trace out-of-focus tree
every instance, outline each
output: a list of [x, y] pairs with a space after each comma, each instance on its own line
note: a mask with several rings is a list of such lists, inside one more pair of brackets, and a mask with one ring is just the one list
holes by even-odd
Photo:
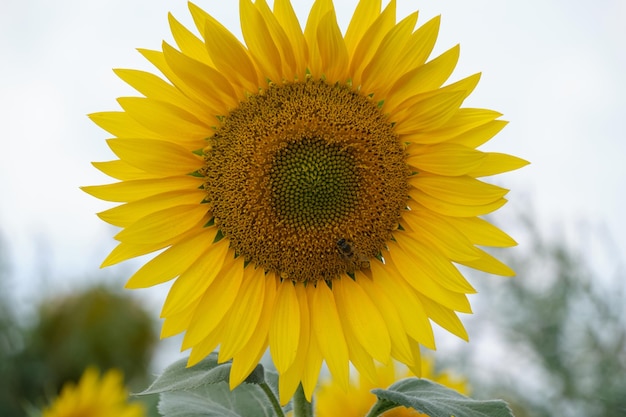
[[472, 343], [453, 362], [468, 374], [477, 396], [487, 398], [498, 397], [510, 401], [517, 417], [584, 417], [592, 416], [601, 417], [626, 416], [626, 278], [618, 256], [611, 267], [614, 276], [601, 276], [593, 270], [584, 250], [579, 252], [568, 245], [565, 239], [548, 240], [531, 220], [523, 219], [527, 236], [521, 249], [507, 261], [517, 272], [517, 276], [506, 282], [491, 280], [485, 288], [481, 288], [480, 300], [488, 300], [476, 318], [470, 322], [470, 334], [486, 350], [493, 349], [494, 353], [488, 358]]
[[0, 408], [0, 415], [7, 417], [23, 415], [24, 404], [38, 405], [57, 395], [62, 385], [68, 381], [77, 381], [86, 368], [92, 366], [105, 371], [111, 368], [121, 369], [129, 386], [142, 390], [151, 381], [148, 373], [154, 345], [157, 338], [155, 327], [150, 315], [129, 295], [101, 287], [95, 287], [60, 297], [52, 297], [43, 301], [38, 309], [37, 320], [21, 330], [21, 346], [10, 354], [4, 366], [0, 391], [6, 390], [10, 401], [6, 410]]
[[10, 271], [9, 258], [4, 240], [0, 234], [0, 416], [13, 416], [6, 411], [15, 406], [15, 401], [12, 395], [12, 391], [9, 389], [12, 383], [12, 372], [11, 359], [18, 350], [22, 340], [19, 327], [18, 328], [12, 307], [12, 301], [9, 295], [9, 273]]

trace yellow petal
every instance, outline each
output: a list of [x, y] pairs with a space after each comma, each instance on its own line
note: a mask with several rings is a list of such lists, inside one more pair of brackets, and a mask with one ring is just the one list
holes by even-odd
[[450, 139], [448, 143], [455, 143], [474, 148], [479, 146], [487, 142], [503, 129], [508, 123], [507, 121], [499, 120], [495, 120], [462, 133]]
[[115, 179], [123, 181], [142, 179], [153, 179], [160, 176], [148, 173], [128, 164], [125, 161], [117, 160], [101, 162], [92, 162], [93, 166], [105, 174]]
[[[507, 201], [506, 199], [502, 198], [490, 203], [482, 205], [465, 205], [448, 202], [431, 196], [415, 188], [409, 188], [409, 194], [411, 198], [421, 205], [439, 214], [456, 217], [473, 217], [488, 214], [502, 207]], [[409, 203], [412, 208], [413, 204]]]
[[308, 60], [308, 66], [311, 74], [314, 78], [318, 79], [322, 77], [322, 62], [320, 54], [320, 49], [317, 43], [318, 39], [318, 28], [323, 17], [329, 12], [334, 11], [334, 7], [331, 0], [316, 0], [312, 6], [308, 16], [304, 31], [304, 35], [308, 48], [309, 55]]
[[261, 314], [255, 331], [246, 345], [238, 352], [234, 354], [232, 366], [230, 374], [230, 388], [233, 389], [243, 381], [252, 371], [259, 361], [266, 349], [268, 337], [269, 327], [275, 303], [276, 289], [278, 279], [272, 272], [265, 275], [265, 290]]
[[413, 358], [412, 365], [407, 364], [407, 366], [412, 373], [418, 377], [422, 377], [422, 364], [420, 347], [416, 341], [409, 337], [409, 342], [411, 347], [412, 353]]
[[198, 120], [195, 116], [176, 106], [166, 102], [162, 102], [151, 99], [138, 97], [122, 97], [117, 99], [124, 110], [134, 119], [142, 125], [153, 132], [153, 136], [159, 138], [177, 138], [178, 141], [191, 149], [197, 149], [202, 148], [205, 144], [204, 139], [213, 133], [211, 128]]
[[310, 314], [305, 285], [300, 283], [295, 284], [296, 295], [300, 310], [299, 314], [300, 320], [300, 335], [297, 350], [296, 359], [290, 367], [285, 372], [280, 374], [279, 381], [279, 392], [281, 404], [288, 402], [303, 379], [303, 374], [306, 368], [306, 365], [310, 342], [311, 325], [310, 320]]
[[415, 147], [405, 162], [420, 171], [426, 171], [435, 174], [447, 176], [458, 176], [465, 175], [474, 170], [482, 164], [486, 157], [485, 153], [464, 146], [447, 143], [430, 145]]
[[[449, 290], [440, 283], [438, 279], [433, 279], [432, 274], [427, 274], [423, 269], [419, 261], [397, 244], [390, 244], [388, 255], [385, 256], [386, 265], [389, 264], [390, 271], [396, 271], [401, 276], [396, 278], [398, 282], [402, 281], [406, 282], [414, 291], [426, 294], [431, 298], [443, 305], [456, 311], [465, 312], [471, 311], [470, 306], [465, 294]], [[395, 299], [389, 295], [391, 299], [395, 301]], [[379, 266], [374, 262], [377, 267]]]
[[[201, 105], [182, 94], [181, 91], [161, 78], [153, 74], [139, 70], [125, 69], [113, 69], [118, 77], [131, 86], [146, 97], [153, 99], [172, 103], [193, 114], [199, 117], [202, 122], [207, 123], [212, 120], [208, 117], [203, 118], [205, 111]], [[124, 137], [133, 137], [128, 135], [124, 135]]]
[[214, 280], [222, 271], [223, 266], [230, 253], [231, 258], [234, 254], [229, 251], [229, 243], [227, 239], [223, 239], [215, 243], [206, 241], [204, 251], [198, 257], [196, 261], [182, 272], [171, 287], [169, 291], [161, 312], [161, 317], [167, 317], [175, 314], [185, 309], [191, 304], [203, 295]]
[[403, 220], [410, 226], [412, 233], [398, 233], [399, 236], [413, 240], [417, 238], [429, 246], [433, 246], [451, 260], [455, 261], [462, 260], [471, 260], [479, 258], [480, 254], [471, 241], [449, 223], [440, 216], [426, 210], [411, 210], [403, 213]]
[[291, 4], [290, 0], [274, 0], [274, 14], [291, 42], [296, 62], [296, 75], [300, 80], [304, 79], [308, 64], [308, 47], [302, 29]]
[[215, 69], [207, 65], [188, 57], [173, 48], [165, 42], [163, 44], [163, 55], [171, 70], [182, 80], [176, 85], [188, 94], [205, 104], [204, 112], [212, 116], [219, 115], [226, 115], [232, 109], [238, 105], [238, 95], [228, 81], [225, 76]]
[[131, 137], [154, 138], [158, 137], [150, 130], [146, 128], [133, 119], [126, 112], [112, 111], [110, 112], [101, 112], [90, 114], [89, 117], [93, 122], [106, 131], [117, 137]]
[[206, 337], [220, 324], [227, 312], [231, 307], [237, 296], [242, 280], [244, 271], [243, 264], [243, 259], [239, 258], [232, 261], [228, 267], [224, 267], [222, 273], [217, 276], [205, 292], [197, 308], [193, 319], [184, 337], [182, 344], [182, 349], [186, 349], [197, 344]]
[[[376, 374], [376, 367], [371, 356], [360, 343], [357, 337], [350, 327], [346, 317], [343, 314], [342, 310], [338, 307], [339, 315], [344, 333], [347, 343], [350, 361], [352, 365], [356, 368], [360, 375], [364, 376], [369, 380], [375, 380]], [[388, 358], [385, 363], [389, 362]]]
[[165, 193], [170, 191], [187, 190], [195, 189], [202, 185], [203, 179], [190, 176], [177, 176], [163, 178], [131, 180], [110, 184], [94, 186], [87, 186], [81, 187], [82, 190], [93, 196], [102, 200], [116, 202], [128, 202], [135, 201], [155, 195]]
[[[165, 75], [164, 76], [185, 96], [189, 98], [188, 102], [196, 103], [196, 107], [200, 106], [200, 110], [191, 111], [191, 113], [207, 126], [214, 126], [218, 124], [218, 120], [216, 115], [222, 115], [226, 113], [226, 109], [215, 108], [216, 99], [207, 99], [208, 92], [200, 90], [189, 83], [184, 79], [178, 76], [166, 59], [164, 52], [141, 49], [138, 51]], [[191, 108], [183, 102], [177, 106], [189, 111]], [[162, 45], [163, 49], [175, 49], [163, 42]], [[231, 92], [230, 84], [222, 87]], [[233, 93], [238, 97], [243, 97], [243, 92], [238, 93]], [[198, 62], [190, 58], [186, 58], [190, 61]], [[212, 68], [203, 64], [203, 68]], [[213, 132], [209, 132], [206, 136], [211, 136]], [[222, 99], [222, 102], [227, 101]]]
[[207, 215], [207, 206], [200, 204], [191, 204], [172, 207], [147, 215], [119, 232], [115, 237], [118, 241], [130, 243], [142, 244], [162, 242], [180, 235], [195, 227], [201, 228], [208, 220]]
[[362, 287], [349, 277], [345, 276], [339, 279], [333, 280], [333, 291], [339, 313], [345, 320], [358, 342], [370, 356], [382, 363], [388, 362], [391, 348], [391, 343], [386, 324], [381, 315], [377, 307]]
[[189, 326], [194, 317], [196, 309], [202, 298], [198, 298], [186, 308], [174, 314], [164, 317], [163, 323], [160, 336], [162, 338], [170, 337], [184, 332]]
[[401, 137], [403, 142], [409, 142], [417, 144], [434, 144], [443, 142], [467, 132], [476, 127], [484, 125], [501, 116], [501, 113], [489, 110], [468, 108], [461, 108], [455, 114], [445, 125], [438, 129], [429, 132], [415, 133]]
[[458, 44], [436, 58], [423, 65], [418, 66], [407, 72], [390, 86], [385, 98], [385, 109], [390, 112], [394, 112], [397, 107], [408, 99], [416, 95], [439, 88], [449, 77], [452, 73], [458, 61], [460, 48]]
[[171, 142], [147, 139], [108, 139], [107, 143], [113, 152], [121, 159], [142, 170], [164, 176], [169, 176], [190, 174], [203, 166], [204, 162], [202, 158], [181, 146]]
[[[221, 321], [214, 330], [213, 330], [201, 341], [191, 347], [191, 351], [187, 363], [187, 367], [192, 367], [201, 361], [216, 349], [220, 342], [225, 326], [224, 321]], [[222, 363], [221, 362], [218, 356], [218, 363]]]
[[181, 51], [186, 55], [197, 61], [199, 61], [209, 66], [212, 66], [212, 62], [207, 52], [203, 42], [178, 21], [174, 17], [171, 13], [168, 13], [168, 20], [173, 37]]
[[442, 126], [453, 117], [458, 110], [466, 96], [465, 92], [450, 92], [448, 93], [441, 93], [424, 99], [413, 104], [407, 108], [403, 116], [398, 116], [393, 120], [397, 122], [396, 131], [399, 135], [412, 134], [423, 131], [427, 131], [436, 129]]
[[262, 267], [254, 270], [250, 267], [244, 270], [244, 275], [242, 284], [238, 295], [237, 300], [229, 311], [225, 322], [225, 326], [222, 340], [219, 352], [219, 361], [223, 362], [232, 358], [235, 353], [239, 352], [250, 339], [255, 330], [260, 317], [263, 305], [265, 286], [265, 273]]
[[181, 274], [195, 262], [198, 258], [212, 243], [218, 228], [212, 227], [203, 229], [195, 236], [172, 246], [145, 264], [136, 272], [131, 277], [126, 284], [126, 288], [144, 288], [156, 285], [167, 281]]
[[259, 11], [250, 0], [240, 0], [239, 3], [241, 26], [243, 37], [250, 53], [256, 62], [259, 69], [264, 77], [269, 79], [276, 83], [282, 82], [283, 78], [282, 63], [282, 59], [263, 17]]
[[274, 44], [275, 44], [279, 51], [282, 62], [282, 74], [285, 79], [290, 81], [295, 79], [297, 75], [297, 65], [296, 58], [292, 44], [285, 30], [267, 4], [266, 0], [257, 0], [254, 4], [259, 11], [266, 24]]
[[113, 265], [126, 260], [151, 253], [169, 246], [177, 242], [185, 239], [186, 235], [192, 236], [194, 234], [187, 231], [187, 233], [169, 241], [157, 243], [157, 244], [152, 243], [139, 245], [122, 242], [115, 247], [102, 263], [100, 267], [102, 268]]
[[364, 69], [369, 63], [385, 35], [392, 29], [395, 24], [396, 10], [396, 0], [391, 0], [382, 12], [368, 28], [360, 39], [354, 51], [350, 65], [350, 72], [353, 78], [353, 84], [356, 88], [361, 85], [361, 74]]
[[325, 282], [319, 282], [313, 293], [311, 312], [312, 327], [321, 353], [326, 362], [331, 373], [336, 380], [339, 386], [347, 388], [348, 384], [349, 368], [349, 355], [345, 337], [343, 333], [334, 298], [333, 293]]
[[320, 21], [317, 30], [317, 43], [322, 65], [321, 71], [327, 81], [331, 83], [338, 82], [343, 83], [349, 78], [348, 69], [349, 58], [347, 49], [342, 35], [337, 22], [334, 9], [324, 15]]
[[449, 177], [422, 175], [417, 174], [409, 179], [409, 184], [434, 197], [451, 203], [463, 205], [482, 205], [491, 203], [500, 199], [508, 193], [508, 190], [498, 186], [492, 185], [468, 176]]
[[453, 310], [449, 309], [421, 294], [418, 295], [430, 319], [453, 334], [466, 341], [469, 341], [469, 337], [463, 325], [458, 317]]
[[204, 24], [204, 37], [207, 49], [211, 58], [214, 63], [217, 70], [225, 76], [233, 83], [239, 86], [250, 93], [257, 93], [261, 83], [257, 70], [247, 50], [231, 32], [214, 19], [209, 20], [207, 19]]
[[274, 311], [269, 331], [269, 340], [270, 350], [274, 363], [279, 374], [287, 370], [294, 362], [298, 348], [298, 343], [300, 336], [300, 309], [294, 285], [291, 281], [287, 280], [279, 284]]
[[517, 242], [508, 235], [495, 226], [483, 219], [475, 217], [462, 218], [452, 217], [447, 217], [446, 221], [466, 236], [473, 244], [482, 246], [507, 247], [516, 246]]
[[371, 279], [358, 271], [356, 272], [356, 282], [359, 284], [372, 300], [376, 300], [376, 306], [382, 317], [386, 325], [391, 341], [391, 352], [394, 357], [404, 363], [409, 363], [412, 359], [411, 353], [406, 334], [402, 321], [398, 313], [394, 302], [386, 296], [385, 292]]
[[182, 205], [200, 204], [207, 194], [202, 190], [177, 190], [153, 196], [140, 200], [115, 207], [102, 212], [98, 213], [99, 217], [106, 222], [119, 227], [124, 227], [129, 226], [140, 219], [155, 212], [166, 209]]
[[376, 260], [370, 261], [372, 280], [384, 291], [388, 298], [392, 300], [396, 303], [397, 311], [400, 316], [405, 328], [407, 334], [423, 345], [431, 349], [435, 349], [435, 340], [431, 325], [427, 315], [416, 293], [407, 283], [407, 282], [399, 277], [398, 270], [392, 267], [392, 263], [388, 262], [384, 265]]
[[403, 53], [403, 48], [407, 42], [415, 26], [417, 19], [418, 13], [415, 12], [406, 17], [389, 31], [382, 40], [376, 52], [368, 65], [364, 68], [361, 79], [362, 91], [366, 94], [371, 92], [375, 93], [375, 98], [382, 99], [386, 97], [381, 95], [381, 90], [385, 90], [404, 74], [404, 69], [401, 63], [407, 58]]
[[529, 162], [520, 158], [511, 155], [499, 153], [484, 153], [485, 158], [480, 165], [467, 172], [467, 175], [478, 177], [489, 176], [498, 174], [518, 169], [529, 164]]
[[415, 31], [407, 42], [403, 49], [402, 54], [405, 57], [400, 64], [401, 73], [421, 66], [426, 62], [432, 51], [436, 42], [440, 25], [440, 16], [435, 16]]
[[[305, 287], [308, 305], [309, 306], [311, 329], [310, 333], [310, 338], [306, 355], [306, 358], [304, 362], [305, 366], [302, 376], [302, 384], [305, 395], [308, 401], [312, 401], [312, 395], [317, 386], [318, 379], [323, 360], [323, 358], [315, 332], [313, 329], [313, 317], [316, 313], [313, 308], [316, 289], [312, 284]], [[283, 399], [281, 395], [281, 404]]]
[[460, 264], [479, 270], [493, 274], [509, 277], [515, 276], [515, 272], [509, 267], [491, 255], [486, 252], [481, 251], [482, 257], [476, 260], [459, 262]]
[[359, 42], [369, 28], [380, 14], [381, 8], [381, 0], [360, 0], [352, 17], [345, 35], [345, 42], [350, 55], [352, 56]]
[[[394, 236], [401, 248], [419, 264], [423, 273], [430, 277], [430, 279], [437, 282], [445, 288], [458, 293], [475, 293], [475, 290], [451, 262], [450, 260], [435, 250], [433, 250], [425, 245], [415, 237], [407, 233], [398, 232]], [[479, 253], [478, 248], [475, 252]]]

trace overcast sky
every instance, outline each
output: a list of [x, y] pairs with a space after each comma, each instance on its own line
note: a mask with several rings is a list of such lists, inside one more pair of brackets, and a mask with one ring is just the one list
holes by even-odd
[[[442, 22], [436, 53], [461, 43], [461, 58], [454, 79], [482, 71], [481, 83], [466, 105], [499, 110], [510, 123], [486, 149], [514, 154], [532, 162], [532, 166], [493, 179], [511, 190], [510, 203], [493, 217], [504, 229], [512, 229], [507, 223], [516, 211], [535, 213], [546, 231], [566, 229], [571, 242], [594, 253], [588, 230], [609, 230], [616, 242], [612, 249], [618, 259], [626, 249], [626, 223], [624, 219], [626, 164], [626, 78], [626, 2], [622, 0], [579, 1], [565, 0], [504, 1], [500, 0], [398, 0], [399, 18], [419, 7], [421, 23], [440, 13]], [[184, 0], [58, 0], [2, 0], [0, 19], [0, 127], [2, 148], [0, 152], [0, 231], [10, 252], [19, 300], [43, 289], [64, 291], [72, 287], [75, 278], [97, 273], [99, 263], [114, 246], [113, 230], [93, 214], [110, 206], [79, 191], [78, 186], [105, 183], [110, 181], [92, 167], [89, 162], [113, 159], [104, 141], [109, 135], [91, 123], [85, 114], [117, 109], [116, 97], [135, 94], [111, 72], [112, 67], [151, 69], [134, 48], [159, 48], [162, 39], [171, 40], [167, 24], [168, 10], [190, 27], [191, 21]], [[236, 1], [197, 0], [199, 4], [236, 33], [240, 33]], [[344, 30], [357, 1], [351, 0], [336, 6]], [[299, 16], [304, 19], [312, 1], [295, 1]]]

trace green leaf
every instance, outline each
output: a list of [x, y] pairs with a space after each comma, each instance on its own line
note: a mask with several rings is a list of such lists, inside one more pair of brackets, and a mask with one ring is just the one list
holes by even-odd
[[387, 389], [377, 389], [371, 390], [379, 399], [369, 412], [368, 416], [377, 416], [386, 411], [399, 406], [403, 406], [414, 409], [431, 417], [513, 417], [512, 411], [504, 401], [496, 400], [479, 401], [464, 396], [453, 390], [425, 379], [410, 378], [396, 382]]
[[155, 380], [149, 388], [139, 394], [142, 395], [160, 393], [172, 391], [193, 389], [203, 385], [229, 381], [229, 376], [231, 364], [227, 363], [217, 364], [217, 353], [211, 353], [207, 358], [192, 367], [187, 367], [187, 359], [181, 359], [166, 368], [162, 374]]
[[199, 387], [192, 390], [178, 391], [171, 391], [162, 393], [158, 408], [159, 413], [165, 417], [216, 417], [220, 416], [229, 417], [275, 417], [276, 413], [272, 405], [259, 385], [251, 384], [243, 384], [231, 391], [226, 381]]
[[240, 386], [231, 391], [229, 387], [230, 362], [217, 364], [217, 353], [213, 353], [202, 361], [192, 367], [187, 367], [187, 360], [183, 359], [176, 362], [165, 369], [162, 375], [158, 377], [148, 389], [144, 391], [139, 395], [160, 394], [158, 409], [162, 416], [169, 417], [202, 417], [215, 416], [238, 417], [259, 417], [282, 416], [289, 408], [281, 409], [277, 399], [278, 376], [276, 372], [264, 370], [263, 366], [259, 364]]

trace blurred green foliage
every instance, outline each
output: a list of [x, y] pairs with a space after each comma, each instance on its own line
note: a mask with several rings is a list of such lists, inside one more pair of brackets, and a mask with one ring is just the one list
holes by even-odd
[[[478, 359], [482, 354], [472, 342], [453, 363], [467, 373], [477, 398], [503, 398], [510, 403], [517, 417], [607, 417], [626, 416], [626, 288], [622, 256], [612, 256], [609, 236], [594, 236], [595, 245], [593, 253], [603, 251], [610, 263], [604, 267], [610, 272], [601, 273], [593, 269], [590, 245], [576, 251], [562, 235], [550, 238], [529, 218], [522, 218], [525, 237], [519, 249], [498, 254], [518, 273], [514, 279], [504, 281], [500, 278], [494, 277], [481, 282], [488, 282], [479, 295], [482, 310], [473, 317], [469, 331], [475, 341], [489, 339], [496, 346], [492, 357]], [[479, 377], [476, 373], [488, 374]], [[488, 371], [480, 370], [483, 365]]]
[[78, 381], [85, 368], [93, 365], [104, 371], [114, 367], [122, 370], [128, 383], [140, 390], [147, 386], [150, 378], [148, 372], [157, 336], [155, 326], [150, 317], [138, 303], [127, 295], [101, 287], [94, 287], [62, 297], [53, 297], [42, 302], [38, 309], [37, 321], [20, 329], [15, 324], [2, 329], [3, 334], [14, 335], [10, 348], [3, 351], [0, 360], [0, 417], [24, 416], [23, 407], [28, 404], [42, 405], [57, 395], [64, 382]]

